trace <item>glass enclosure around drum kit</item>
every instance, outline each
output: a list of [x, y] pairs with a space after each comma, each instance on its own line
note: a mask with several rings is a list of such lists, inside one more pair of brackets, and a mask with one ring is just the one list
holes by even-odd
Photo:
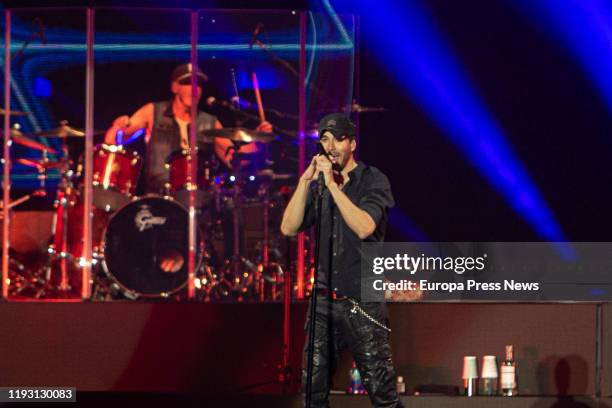
[[3, 258], [3, 296], [12, 299], [36, 300], [63, 297], [69, 300], [89, 297], [89, 276], [90, 268], [86, 261], [89, 248], [84, 245], [89, 241], [81, 237], [84, 227], [83, 204], [87, 192], [77, 187], [84, 175], [71, 160], [85, 152], [85, 129], [88, 107], [86, 91], [87, 43], [88, 10], [79, 9], [6, 10], [3, 22], [3, 84], [4, 134], [11, 138], [5, 138], [3, 187], [4, 191]]
[[315, 153], [317, 119], [331, 111], [352, 110], [356, 57], [354, 17], [310, 12], [111, 8], [6, 9], [2, 50], [9, 54], [10, 88], [3, 82], [4, 107], [11, 106], [4, 116], [11, 142], [5, 146], [3, 250], [3, 297], [12, 300], [115, 300], [154, 299], [216, 301], [282, 301], [286, 293], [295, 299], [305, 297], [312, 277], [311, 240], [308, 233], [292, 238], [282, 237], [279, 230], [282, 213], [308, 157]]

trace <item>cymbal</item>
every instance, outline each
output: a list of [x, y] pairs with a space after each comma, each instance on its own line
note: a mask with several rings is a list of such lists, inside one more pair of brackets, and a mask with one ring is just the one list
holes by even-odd
[[37, 160], [33, 160], [24, 158], [18, 158], [16, 162], [26, 166], [35, 168], [40, 169], [54, 169], [62, 167], [63, 163], [54, 161]]
[[[61, 121], [59, 126], [51, 130], [34, 133], [34, 135], [39, 137], [54, 138], [81, 137], [85, 137], [85, 130], [69, 126], [67, 121]], [[94, 135], [100, 135], [104, 133], [104, 131], [98, 130], [93, 130]]]
[[[11, 116], [26, 116], [30, 115], [30, 113], [23, 111], [13, 111], [15, 110], [9, 112], [10, 117]], [[4, 115], [7, 111], [5, 109], [1, 108], [0, 109], [0, 115]]]
[[248, 143], [257, 142], [267, 143], [276, 139], [276, 136], [273, 134], [256, 131], [240, 127], [235, 127], [233, 128], [212, 129], [201, 132], [202, 135], [208, 138], [223, 138], [238, 142]]
[[31, 148], [35, 150], [42, 151], [46, 151], [53, 154], [57, 154], [58, 151], [50, 147], [31, 139], [27, 137], [20, 131], [16, 129], [10, 129], [10, 134], [11, 140], [15, 143], [25, 147]]

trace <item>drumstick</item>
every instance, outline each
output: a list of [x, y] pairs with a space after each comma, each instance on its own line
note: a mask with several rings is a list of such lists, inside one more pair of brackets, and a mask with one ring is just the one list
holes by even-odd
[[260, 92], [256, 74], [257, 73], [253, 72], [252, 77], [254, 88], [259, 115], [261, 122], [265, 122], [265, 115], [264, 111]]

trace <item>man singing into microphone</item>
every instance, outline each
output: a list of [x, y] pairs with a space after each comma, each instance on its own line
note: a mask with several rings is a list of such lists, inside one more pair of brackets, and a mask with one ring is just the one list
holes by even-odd
[[[394, 203], [388, 179], [380, 170], [355, 160], [354, 153], [356, 147], [355, 126], [344, 114], [332, 114], [323, 118], [319, 125], [320, 142], [326, 154], [316, 155], [301, 177], [294, 193], [284, 212], [281, 228], [283, 234], [292, 236], [314, 224], [316, 220], [315, 205], [318, 178], [321, 173], [325, 187], [322, 197], [319, 243], [318, 284], [312, 384], [312, 407], [327, 407], [331, 379], [342, 350], [346, 347], [350, 349], [370, 398], [375, 407], [402, 407], [395, 388], [395, 374], [392, 362], [389, 335], [390, 331], [385, 303], [368, 303], [360, 301], [360, 246], [362, 241], [383, 242], [387, 223], [387, 209], [392, 207]], [[306, 341], [302, 374], [302, 383], [305, 390], [308, 345]], [[308, 334], [313, 324], [308, 322]]]

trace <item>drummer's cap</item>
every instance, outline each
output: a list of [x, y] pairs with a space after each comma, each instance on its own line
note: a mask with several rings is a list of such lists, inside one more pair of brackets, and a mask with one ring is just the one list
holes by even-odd
[[[191, 76], [193, 71], [191, 63], [186, 63], [178, 66], [172, 71], [171, 78], [171, 82], [177, 82], [182, 85], [189, 85], [191, 82]], [[197, 78], [198, 83], [201, 87], [209, 78], [198, 68], [197, 68], [195, 73]]]
[[319, 123], [318, 132], [320, 138], [325, 131], [330, 131], [333, 135], [335, 139], [341, 141], [348, 137], [350, 139], [354, 139], [356, 135], [356, 126], [347, 116], [341, 113], [334, 113], [323, 117]]

